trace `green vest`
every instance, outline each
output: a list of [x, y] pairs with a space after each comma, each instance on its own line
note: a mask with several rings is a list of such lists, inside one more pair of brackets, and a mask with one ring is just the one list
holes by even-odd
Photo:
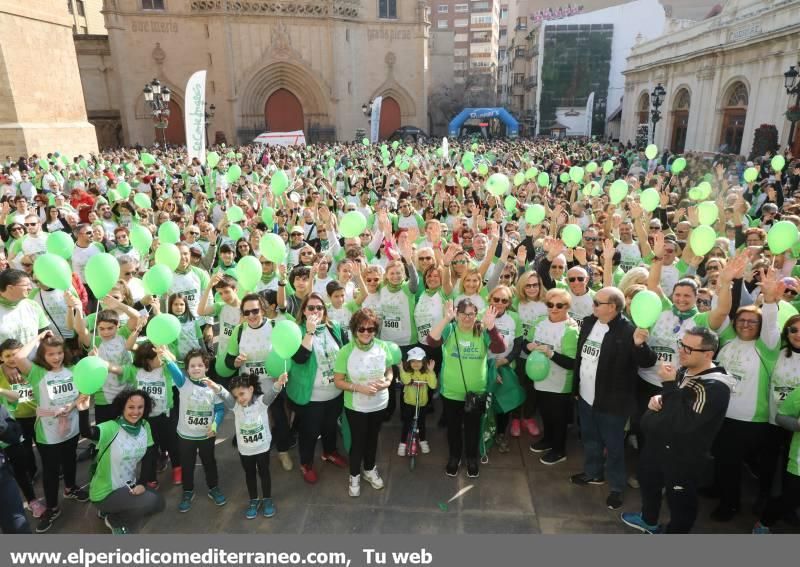
[[[289, 378], [286, 384], [286, 391], [289, 398], [297, 405], [306, 405], [310, 400], [312, 395], [314, 382], [317, 372], [317, 363], [316, 356], [312, 350], [308, 360], [303, 364], [298, 364], [293, 362], [289, 370]], [[341, 347], [343, 341], [341, 327], [337, 322], [331, 321], [329, 328], [337, 341]]]

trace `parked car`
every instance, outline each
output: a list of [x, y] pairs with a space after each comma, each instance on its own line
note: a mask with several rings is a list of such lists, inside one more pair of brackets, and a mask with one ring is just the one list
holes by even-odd
[[389, 141], [399, 140], [405, 143], [414, 143], [419, 141], [423, 141], [429, 137], [426, 132], [419, 128], [414, 126], [402, 126], [393, 132], [389, 137]]

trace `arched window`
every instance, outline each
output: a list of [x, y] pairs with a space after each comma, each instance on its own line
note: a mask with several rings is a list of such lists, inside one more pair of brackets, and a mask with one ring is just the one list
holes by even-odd
[[749, 95], [746, 87], [742, 82], [738, 82], [729, 89], [729, 95], [726, 102], [726, 107], [747, 107], [749, 102]]
[[378, 0], [378, 17], [382, 19], [397, 19], [397, 0]]
[[645, 92], [640, 97], [638, 107], [638, 124], [646, 124], [649, 122], [650, 100], [649, 94]]
[[749, 93], [746, 85], [739, 81], [729, 87], [723, 99], [723, 116], [719, 142], [721, 151], [734, 154], [740, 154], [749, 100]]
[[674, 99], [672, 111], [672, 131], [670, 141], [670, 148], [673, 153], [683, 153], [685, 148], [686, 139], [691, 98], [688, 89], [682, 88]]

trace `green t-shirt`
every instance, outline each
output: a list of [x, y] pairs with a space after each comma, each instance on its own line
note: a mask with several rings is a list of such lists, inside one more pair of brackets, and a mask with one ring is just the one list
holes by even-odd
[[472, 332], [464, 332], [456, 329], [455, 325], [447, 325], [442, 334], [442, 348], [441, 393], [445, 398], [457, 401], [465, 401], [465, 383], [470, 392], [484, 393], [487, 388], [488, 357], [490, 338], [486, 330], [476, 337]]
[[92, 502], [100, 502], [115, 490], [137, 482], [137, 468], [148, 448], [154, 444], [149, 423], [145, 419], [137, 435], [132, 435], [121, 428], [116, 419], [99, 424], [100, 438], [97, 447], [99, 461], [90, 485], [90, 498]]
[[[787, 471], [796, 476], [800, 476], [800, 432], [794, 432], [791, 440], [788, 458]], [[778, 411], [779, 414], [796, 418], [800, 418], [800, 388], [793, 391], [780, 405]]]

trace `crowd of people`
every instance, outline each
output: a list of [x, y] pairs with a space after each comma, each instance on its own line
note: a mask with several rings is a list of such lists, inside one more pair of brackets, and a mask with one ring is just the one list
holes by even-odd
[[[477, 478], [490, 451], [508, 452], [511, 438], [521, 438], [544, 466], [557, 466], [568, 458], [568, 431], [574, 425], [582, 446], [583, 472], [564, 479], [579, 486], [608, 484], [607, 508], [621, 511], [626, 490], [640, 489], [642, 510], [621, 512], [621, 521], [644, 533], [686, 533], [695, 523], [699, 493], [718, 501], [711, 519], [724, 523], [743, 512], [742, 471], [748, 467], [759, 479], [753, 532], [767, 534], [778, 521], [795, 522], [800, 498], [800, 274], [798, 241], [800, 162], [787, 153], [756, 158], [663, 152], [589, 140], [516, 140], [422, 144], [322, 144], [299, 147], [213, 147], [202, 162], [179, 149], [120, 149], [89, 156], [35, 155], [0, 163], [0, 500], [3, 532], [48, 531], [58, 520], [65, 499], [92, 503], [112, 533], [132, 532], [144, 517], [171, 507], [188, 514], [196, 497], [195, 464], [199, 454], [208, 497], [218, 506], [226, 505], [225, 484], [245, 481], [249, 500], [240, 504], [247, 519], [276, 515], [270, 476], [270, 452], [285, 471], [299, 470], [298, 479], [315, 485], [321, 463], [349, 469], [348, 496], [359, 497], [363, 480], [377, 491], [386, 485], [376, 465], [378, 441], [396, 443], [398, 456], [424, 454], [441, 459], [445, 475]], [[221, 428], [229, 429], [244, 472], [226, 470], [221, 483], [215, 453]], [[447, 447], [432, 446], [426, 432], [434, 415], [446, 430]], [[158, 488], [167, 482], [182, 486], [180, 501], [166, 503]], [[401, 439], [380, 435], [383, 424], [400, 416]], [[78, 480], [76, 462], [91, 459], [90, 478]], [[658, 524], [663, 497], [671, 511], [669, 524]], [[632, 450], [638, 451], [638, 468], [625, 467]], [[91, 442], [79, 452], [80, 437]]]

